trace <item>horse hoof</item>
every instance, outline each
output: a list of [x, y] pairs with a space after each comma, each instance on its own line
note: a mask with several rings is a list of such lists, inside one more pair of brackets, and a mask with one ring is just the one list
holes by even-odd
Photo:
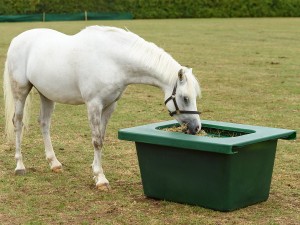
[[26, 170], [24, 169], [19, 169], [15, 170], [15, 175], [21, 175], [21, 176], [26, 174]]
[[101, 191], [108, 192], [112, 189], [111, 188], [109, 184], [107, 183], [102, 183], [104, 184], [100, 184], [96, 185], [97, 189]]
[[52, 170], [53, 172], [58, 173], [62, 173], [63, 171], [62, 167], [58, 166], [59, 167], [53, 167]]

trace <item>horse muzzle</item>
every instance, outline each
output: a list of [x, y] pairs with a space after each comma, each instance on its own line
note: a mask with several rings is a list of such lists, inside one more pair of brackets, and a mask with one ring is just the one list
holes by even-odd
[[191, 121], [187, 123], [184, 123], [188, 126], [187, 127], [186, 133], [189, 134], [195, 135], [196, 134], [201, 130], [201, 125], [200, 121], [196, 120], [192, 120], [194, 121]]

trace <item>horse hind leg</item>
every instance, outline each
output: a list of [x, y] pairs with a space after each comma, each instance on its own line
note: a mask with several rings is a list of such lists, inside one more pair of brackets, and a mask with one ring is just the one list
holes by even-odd
[[13, 122], [15, 129], [16, 143], [15, 141], [16, 147], [15, 155], [16, 163], [15, 174], [18, 175], [24, 175], [26, 171], [23, 161], [23, 158], [21, 149], [22, 135], [23, 123], [22, 121], [23, 117], [23, 113], [26, 97], [23, 101], [23, 99], [16, 100], [15, 105], [15, 112], [13, 118]]
[[52, 171], [57, 172], [61, 172], [62, 170], [62, 165], [57, 159], [55, 153], [53, 149], [50, 133], [51, 116], [53, 112], [54, 108], [54, 102], [48, 99], [40, 93], [41, 105], [39, 121], [43, 137], [45, 149], [45, 152], [46, 158], [49, 164]]
[[13, 87], [12, 93], [13, 91], [13, 93], [15, 105], [15, 112], [13, 118], [13, 123], [15, 132], [16, 142], [16, 150], [15, 155], [16, 163], [15, 174], [18, 175], [24, 175], [26, 171], [23, 161], [23, 158], [21, 150], [22, 135], [23, 127], [23, 120], [24, 110], [26, 99], [32, 87], [31, 83], [23, 87], [19, 86], [15, 81]]

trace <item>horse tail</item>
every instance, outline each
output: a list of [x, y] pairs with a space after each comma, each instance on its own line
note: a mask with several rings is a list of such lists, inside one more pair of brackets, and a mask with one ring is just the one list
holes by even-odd
[[9, 143], [13, 143], [14, 139], [14, 127], [13, 123], [14, 105], [14, 100], [12, 92], [10, 80], [9, 76], [8, 65], [7, 61], [6, 60], [5, 65], [3, 79], [4, 79], [3, 82], [4, 100], [5, 108], [5, 134], [6, 138]]
[[[15, 140], [15, 136], [13, 120], [15, 109], [15, 103], [13, 94], [12, 89], [11, 81], [8, 68], [8, 63], [6, 59], [5, 65], [3, 79], [4, 102], [5, 106], [5, 134], [7, 141], [9, 144], [13, 144]], [[23, 123], [25, 128], [28, 128], [30, 115], [30, 111], [29, 111], [31, 104], [31, 97], [30, 93], [27, 97], [24, 109], [23, 118]]]

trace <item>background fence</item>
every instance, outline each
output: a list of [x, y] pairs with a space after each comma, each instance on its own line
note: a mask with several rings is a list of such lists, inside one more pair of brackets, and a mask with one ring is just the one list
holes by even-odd
[[132, 19], [133, 15], [130, 13], [102, 13], [88, 12], [86, 11], [82, 13], [74, 13], [52, 14], [43, 13], [37, 14], [33, 14], [11, 15], [0, 15], [0, 22], [10, 22], [41, 21], [65, 21], [86, 20], [113, 20], [128, 19]]

